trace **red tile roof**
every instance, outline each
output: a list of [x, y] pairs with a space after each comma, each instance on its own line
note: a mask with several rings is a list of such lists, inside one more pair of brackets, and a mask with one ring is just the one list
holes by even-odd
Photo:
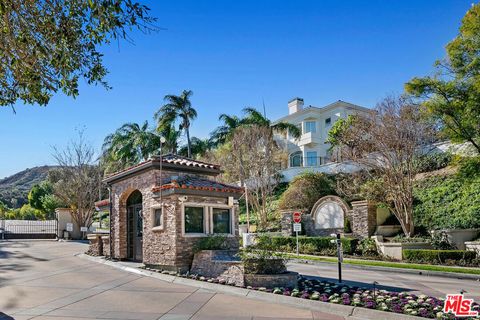
[[99, 208], [102, 207], [110, 205], [110, 200], [108, 199], [104, 199], [99, 201], [98, 201], [94, 203], [95, 207]]
[[180, 165], [198, 167], [203, 168], [214, 169], [218, 169], [221, 167], [218, 165], [212, 164], [192, 159], [172, 154], [168, 154], [163, 156], [162, 157], [162, 162], [164, 163], [168, 163]]
[[[162, 164], [167, 165], [171, 165], [178, 166], [178, 168], [186, 167], [191, 168], [205, 169], [219, 173], [220, 171], [220, 166], [180, 156], [172, 154], [168, 154], [161, 157]], [[144, 165], [152, 164], [154, 161], [159, 162], [161, 156], [155, 156], [142, 162], [111, 174], [106, 177], [105, 180], [108, 181], [117, 177], [126, 174], [130, 171], [134, 171], [134, 169], [138, 168]]]
[[183, 176], [176, 179], [169, 178], [163, 181], [162, 185], [153, 187], [152, 190], [153, 192], [157, 192], [161, 190], [176, 189], [183, 189], [200, 190], [221, 192], [234, 193], [240, 193], [244, 192], [244, 189], [240, 187], [217, 182], [215, 181], [197, 177], [195, 176]]

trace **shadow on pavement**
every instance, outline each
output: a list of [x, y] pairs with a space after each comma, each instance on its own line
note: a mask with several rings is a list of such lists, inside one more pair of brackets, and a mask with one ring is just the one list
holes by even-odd
[[[396, 292], [403, 292], [414, 291], [414, 290], [410, 288], [391, 286], [382, 285], [380, 281], [376, 281], [379, 283], [375, 285], [376, 289], [380, 290], [384, 290]], [[372, 283], [356, 281], [343, 280], [342, 283], [346, 285], [372, 289], [374, 286], [372, 281]], [[319, 281], [325, 281], [330, 282], [337, 283], [338, 279], [336, 278], [313, 276], [303, 274], [304, 277], [310, 279], [315, 279]]]
[[14, 320], [14, 318], [0, 311], [0, 320]]

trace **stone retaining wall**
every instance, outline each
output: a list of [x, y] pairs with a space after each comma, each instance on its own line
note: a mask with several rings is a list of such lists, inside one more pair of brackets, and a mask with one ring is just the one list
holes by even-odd
[[260, 274], [245, 274], [245, 269], [243, 264], [237, 256], [238, 251], [232, 250], [204, 250], [195, 254], [190, 273], [210, 278], [215, 278], [226, 281], [226, 283], [238, 286], [248, 286], [272, 288], [277, 287], [288, 287], [292, 288], [296, 286], [298, 273], [294, 272], [287, 272], [279, 274], [264, 275]]
[[102, 256], [103, 254], [103, 243], [101, 237], [101, 235], [97, 234], [89, 234], [87, 237], [89, 241], [89, 247], [87, 251], [87, 254], [94, 256]]
[[223, 279], [227, 282], [239, 286], [244, 286], [244, 281], [243, 277], [244, 269], [242, 262], [234, 256], [238, 251], [226, 250], [204, 250], [195, 254], [190, 272], [193, 274], [198, 274], [207, 277]]

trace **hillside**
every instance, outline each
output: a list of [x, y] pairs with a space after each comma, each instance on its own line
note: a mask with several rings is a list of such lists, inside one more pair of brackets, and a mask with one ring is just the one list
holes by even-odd
[[29, 168], [13, 175], [0, 180], [0, 201], [6, 204], [8, 207], [15, 208], [21, 207], [27, 200], [28, 193], [32, 186], [45, 180], [49, 171], [56, 167], [54, 166], [43, 166], [39, 167]]

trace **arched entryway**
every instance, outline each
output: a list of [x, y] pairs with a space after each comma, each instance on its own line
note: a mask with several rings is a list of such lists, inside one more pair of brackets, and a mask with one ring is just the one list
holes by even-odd
[[131, 193], [126, 202], [127, 212], [127, 258], [131, 260], [139, 261], [143, 261], [143, 251], [142, 247], [143, 227], [142, 202], [142, 194], [137, 190]]

